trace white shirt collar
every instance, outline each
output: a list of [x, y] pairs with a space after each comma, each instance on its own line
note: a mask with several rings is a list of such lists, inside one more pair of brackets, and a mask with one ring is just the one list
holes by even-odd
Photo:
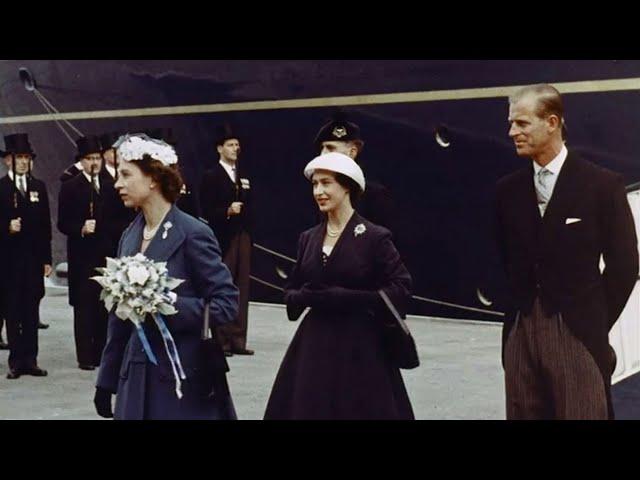
[[[8, 172], [8, 175], [12, 181], [14, 180], [14, 176], [12, 171], [10, 169]], [[21, 174], [23, 175], [17, 175], [18, 179], [18, 180], [22, 180], [24, 178], [26, 182], [26, 174]]]
[[221, 159], [219, 162], [225, 170], [229, 176], [232, 181], [235, 182], [236, 180], [236, 175], [234, 172], [235, 165], [231, 165], [225, 162]]
[[111, 177], [115, 179], [115, 177], [116, 171], [114, 167], [105, 163], [104, 165], [106, 169], [111, 176]]
[[568, 154], [568, 150], [564, 144], [556, 157], [544, 167], [540, 166], [537, 162], [533, 161], [534, 175], [538, 174], [542, 168], [545, 168], [553, 173], [557, 177], [565, 161]]

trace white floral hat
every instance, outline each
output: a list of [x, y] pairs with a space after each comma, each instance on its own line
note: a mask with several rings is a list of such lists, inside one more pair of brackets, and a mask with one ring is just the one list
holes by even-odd
[[141, 160], [145, 154], [167, 166], [175, 164], [179, 161], [174, 148], [172, 146], [161, 140], [151, 138], [145, 134], [138, 133], [136, 134], [126, 134], [120, 137], [113, 145], [117, 152], [119, 160], [130, 161], [137, 161]]
[[307, 164], [304, 170], [304, 174], [307, 179], [311, 178], [316, 169], [326, 170], [342, 174], [350, 178], [356, 182], [364, 193], [366, 184], [363, 172], [359, 165], [350, 157], [344, 154], [336, 152], [331, 152], [317, 157]]

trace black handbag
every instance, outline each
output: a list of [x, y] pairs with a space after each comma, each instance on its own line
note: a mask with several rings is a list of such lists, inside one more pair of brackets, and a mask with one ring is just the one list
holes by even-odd
[[203, 327], [201, 339], [199, 346], [198, 359], [198, 364], [195, 377], [195, 385], [200, 396], [204, 398], [215, 398], [221, 400], [227, 398], [230, 394], [226, 374], [230, 369], [223, 351], [213, 335], [209, 320], [209, 304], [205, 302]]
[[410, 331], [403, 318], [399, 313], [387, 295], [383, 290], [379, 290], [378, 292], [387, 307], [384, 325], [383, 339], [386, 351], [393, 366], [403, 369], [412, 369], [418, 367], [420, 363], [415, 343]]

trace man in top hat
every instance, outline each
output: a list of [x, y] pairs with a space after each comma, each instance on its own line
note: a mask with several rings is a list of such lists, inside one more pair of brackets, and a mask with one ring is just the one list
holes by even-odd
[[[113, 143], [119, 138], [119, 134], [111, 132], [102, 135], [98, 138], [103, 149], [102, 151], [103, 161], [103, 171], [109, 172], [115, 183], [116, 177], [116, 170], [115, 149], [112, 148]], [[83, 171], [82, 161], [78, 160], [64, 170], [59, 179], [62, 183], [74, 177]]]
[[118, 176], [117, 170], [118, 166], [116, 151], [113, 146], [121, 135], [115, 132], [101, 134], [99, 138], [103, 162], [102, 163], [103, 167], [100, 172], [100, 177], [105, 177], [102, 193], [104, 199], [108, 199], [110, 215], [108, 225], [111, 229], [112, 245], [110, 256], [115, 256], [117, 252], [118, 243], [123, 232], [135, 217], [137, 213], [134, 209], [127, 208], [122, 201], [117, 191], [114, 186]]
[[80, 161], [77, 161], [65, 169], [59, 178], [60, 182], [65, 182], [70, 179], [75, 177], [75, 176], [83, 171], [82, 165]]
[[[181, 189], [180, 196], [177, 201], [176, 204], [181, 210], [196, 218], [200, 217], [200, 212], [199, 203], [196, 198], [195, 194], [184, 178], [184, 171], [182, 168], [180, 174], [183, 178], [183, 185]], [[177, 140], [171, 128], [157, 128], [149, 131], [148, 135], [152, 138], [163, 140], [174, 148], [178, 155], [179, 163], [184, 164], [183, 160], [177, 149]]]
[[93, 370], [99, 363], [106, 339], [107, 325], [107, 311], [99, 298], [101, 287], [89, 277], [97, 274], [96, 267], [104, 267], [106, 263], [106, 256], [115, 256], [113, 234], [117, 217], [113, 211], [114, 192], [113, 181], [109, 173], [102, 169], [102, 147], [97, 136], [88, 136], [77, 139], [77, 158], [83, 169], [81, 173], [63, 183], [59, 194], [58, 215], [58, 229], [67, 236], [67, 249], [69, 289], [69, 304], [74, 307], [74, 332], [78, 365], [82, 370]]
[[[348, 120], [345, 112], [337, 111], [327, 123], [322, 126], [315, 138], [314, 143], [319, 154], [334, 152], [343, 153], [360, 163], [358, 158], [364, 147], [364, 142], [361, 136], [360, 129], [358, 125]], [[395, 233], [395, 223], [393, 218], [394, 210], [393, 200], [389, 189], [383, 185], [367, 177], [367, 188], [355, 206], [359, 214], [375, 224], [383, 226]]]
[[37, 364], [39, 304], [45, 292], [43, 276], [49, 276], [52, 270], [51, 239], [51, 223], [47, 189], [44, 183], [31, 175], [31, 163], [35, 156], [26, 134], [5, 135], [5, 151], [1, 152], [9, 173], [0, 180], [0, 242], [2, 246], [2, 261], [5, 277], [5, 314], [10, 352], [8, 361], [9, 365], [8, 379], [17, 379], [22, 375], [47, 376], [47, 371], [40, 368]]
[[227, 355], [253, 355], [254, 351], [246, 348], [247, 339], [250, 261], [252, 244], [251, 240], [252, 218], [251, 186], [245, 170], [239, 171], [240, 140], [238, 134], [226, 123], [218, 128], [216, 136], [216, 147], [219, 157], [218, 162], [204, 174], [200, 188], [200, 206], [202, 215], [214, 232], [220, 244], [224, 262], [231, 272], [235, 283], [239, 290], [239, 312], [237, 321], [217, 328], [218, 340]]
[[117, 179], [117, 165], [116, 152], [112, 145], [120, 138], [120, 134], [113, 132], [100, 135], [99, 140], [101, 147], [101, 152], [103, 160], [103, 170], [110, 175], [114, 183]]

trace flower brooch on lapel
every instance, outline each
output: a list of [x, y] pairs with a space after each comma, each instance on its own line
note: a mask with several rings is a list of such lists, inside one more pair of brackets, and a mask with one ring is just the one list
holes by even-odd
[[354, 229], [354, 237], [356, 237], [360, 235], [365, 233], [366, 229], [366, 228], [364, 224], [360, 223]]
[[168, 221], [163, 224], [163, 226], [164, 230], [162, 235], [162, 239], [166, 239], [168, 235], [168, 230], [173, 226], [171, 222], [169, 221]]

